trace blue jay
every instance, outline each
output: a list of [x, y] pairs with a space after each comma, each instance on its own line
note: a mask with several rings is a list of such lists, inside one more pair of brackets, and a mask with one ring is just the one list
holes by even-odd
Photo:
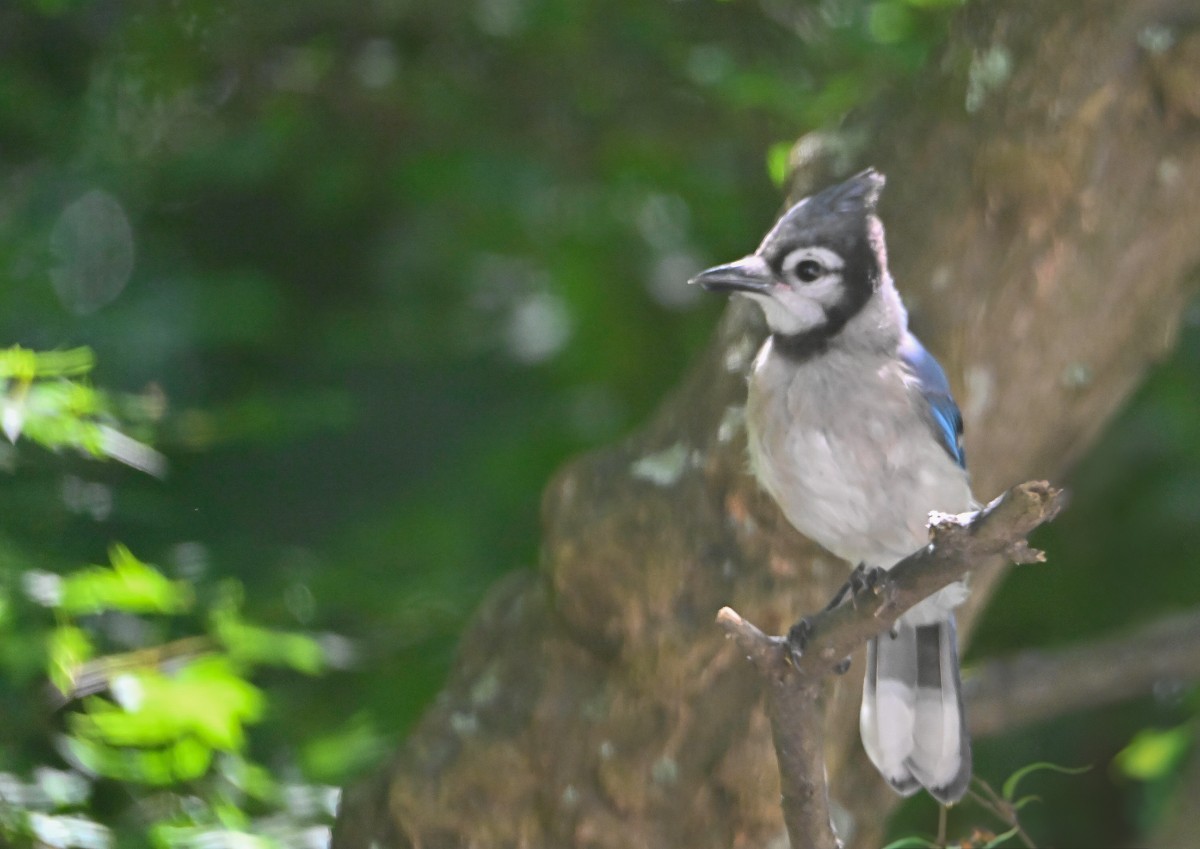
[[[883, 227], [874, 210], [885, 177], [869, 170], [791, 206], [748, 257], [706, 270], [691, 280], [707, 289], [745, 295], [761, 307], [770, 333], [755, 358], [749, 381], [746, 415], [751, 471], [796, 529], [867, 574], [892, 566], [927, 543], [930, 511], [961, 512], [974, 508], [961, 443], [962, 421], [942, 368], [907, 329], [907, 315], [888, 271]], [[966, 586], [956, 583], [917, 604], [869, 645], [860, 723], [862, 742], [872, 762], [899, 793], [909, 796], [923, 786], [942, 803], [953, 803], [963, 796], [971, 776], [971, 750], [962, 705], [954, 610], [966, 597]]]

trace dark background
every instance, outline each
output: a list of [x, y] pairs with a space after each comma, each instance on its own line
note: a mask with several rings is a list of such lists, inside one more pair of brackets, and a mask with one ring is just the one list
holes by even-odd
[[[438, 690], [463, 623], [490, 583], [506, 571], [537, 565], [539, 489], [571, 454], [621, 437], [644, 419], [705, 341], [722, 307], [683, 286], [695, 270], [748, 252], [777, 212], [787, 148], [872, 97], [912, 98], [956, 11], [953, 1], [516, 0], [239, 3], [215, 1], [8, 0], [0, 19], [0, 345], [94, 348], [97, 385], [166, 406], [153, 439], [170, 460], [165, 480], [19, 445], [6, 453], [0, 498], [0, 581], [15, 595], [25, 569], [65, 571], [99, 560], [114, 540], [203, 589], [230, 575], [246, 584], [247, 612], [266, 624], [349, 637], [355, 662], [317, 679], [272, 672], [263, 680], [273, 707], [251, 743], [270, 767], [314, 782], [345, 783], [387, 754]], [[1172, 362], [1162, 364], [1072, 478], [1072, 509], [1034, 541], [1049, 552], [1051, 565], [1022, 568], [995, 600], [967, 658], [1072, 641], [1197, 604], [1200, 585], [1192, 573], [1200, 540], [1200, 315], [1192, 311]], [[1156, 699], [1064, 719], [978, 746], [978, 772], [998, 787], [1013, 770], [1037, 760], [1094, 767], [1086, 775], [1029, 778], [1043, 802], [1022, 812], [1029, 830], [1052, 844], [1136, 834], [1153, 820], [1173, 774], [1139, 785], [1109, 766], [1140, 727], [1173, 727], [1195, 714], [1188, 690], [1166, 684]], [[6, 713], [0, 768], [20, 773], [55, 760], [34, 686], [36, 634], [7, 639], [0, 704]], [[931, 830], [931, 803], [913, 802], [899, 834]]]

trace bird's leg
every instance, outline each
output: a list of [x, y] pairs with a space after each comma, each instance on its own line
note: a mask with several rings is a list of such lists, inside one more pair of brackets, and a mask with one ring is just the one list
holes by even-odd
[[[865, 563], [861, 563], [853, 569], [849, 578], [821, 612], [827, 612], [837, 607], [849, 596], [852, 604], [856, 596], [865, 591], [873, 591], [883, 578], [885, 570], [878, 567], [867, 567]], [[787, 645], [792, 657], [797, 658], [803, 654], [813, 629], [810, 620], [806, 617], [801, 619], [788, 630]], [[843, 674], [850, 668], [851, 658], [847, 656], [836, 664], [833, 670], [836, 674]]]
[[854, 591], [854, 575], [857, 574], [859, 568], [862, 568], [861, 565], [851, 572], [851, 579], [844, 583], [838, 590], [821, 612], [827, 612], [839, 606], [846, 596]]
[[[852, 604], [859, 593], [866, 591], [873, 591], [883, 578], [884, 570], [878, 567], [867, 567], [865, 563], [859, 563], [852, 571], [850, 577], [821, 612], [826, 612], [835, 608], [849, 595]], [[801, 620], [789, 633], [789, 644], [796, 650], [802, 651], [811, 629], [807, 620]], [[852, 659], [847, 655], [834, 668], [834, 673], [840, 675], [848, 671]], [[793, 634], [801, 624], [804, 628], [800, 634]]]
[[822, 611], [826, 612], [836, 607], [849, 595], [853, 604], [854, 597], [865, 591], [873, 591], [883, 578], [885, 571], [878, 567], [867, 567], [865, 563], [860, 563], [852, 571], [848, 580], [838, 591]]

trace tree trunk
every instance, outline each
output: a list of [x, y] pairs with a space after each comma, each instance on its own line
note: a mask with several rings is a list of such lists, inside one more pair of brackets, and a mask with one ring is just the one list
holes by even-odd
[[[386, 770], [346, 794], [334, 847], [583, 847], [625, 849], [784, 847], [774, 751], [755, 673], [713, 621], [725, 604], [775, 634], [822, 604], [845, 578], [847, 566], [799, 537], [746, 473], [742, 410], [745, 371], [762, 335], [749, 306], [729, 308], [714, 340], [647, 427], [624, 442], [571, 462], [544, 493], [545, 537], [541, 572], [512, 576], [495, 588], [464, 638], [458, 662], [444, 692]], [[842, 175], [871, 163], [890, 176], [881, 204], [896, 279], [919, 334], [946, 366], [966, 419], [967, 452], [977, 496], [986, 500], [1020, 479], [1061, 476], [1129, 396], [1151, 362], [1169, 350], [1200, 265], [1200, 19], [1194, 3], [1153, 0], [1062, 3], [973, 0], [963, 11], [941, 62], [911, 91], [893, 92], [818, 145]], [[833, 798], [850, 816], [856, 846], [877, 845], [893, 796], [862, 755], [856, 728], [862, 659], [830, 686], [825, 703]], [[1001, 569], [979, 570], [966, 621], [985, 604]], [[796, 196], [834, 177], [820, 165], [800, 165]]]

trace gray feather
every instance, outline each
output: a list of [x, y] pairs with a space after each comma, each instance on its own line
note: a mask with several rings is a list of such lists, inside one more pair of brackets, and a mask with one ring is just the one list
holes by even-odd
[[860, 726], [864, 746], [873, 763], [897, 791], [907, 796], [923, 785], [938, 800], [947, 804], [958, 801], [966, 791], [971, 772], [971, 751], [963, 713], [953, 615], [936, 624], [914, 624], [901, 617], [893, 634], [872, 639], [868, 652]]
[[941, 624], [918, 627], [918, 679], [917, 708], [910, 767], [917, 778], [942, 803], [956, 802], [965, 792], [971, 775], [972, 757], [962, 700], [954, 616], [950, 615]]
[[915, 706], [916, 692], [914, 682], [916, 671], [916, 658], [913, 628], [899, 625], [894, 635], [884, 635], [871, 640], [868, 646], [866, 675], [860, 718], [860, 734], [869, 757], [886, 780], [901, 794], [907, 796], [917, 791], [921, 786], [907, 764]]

